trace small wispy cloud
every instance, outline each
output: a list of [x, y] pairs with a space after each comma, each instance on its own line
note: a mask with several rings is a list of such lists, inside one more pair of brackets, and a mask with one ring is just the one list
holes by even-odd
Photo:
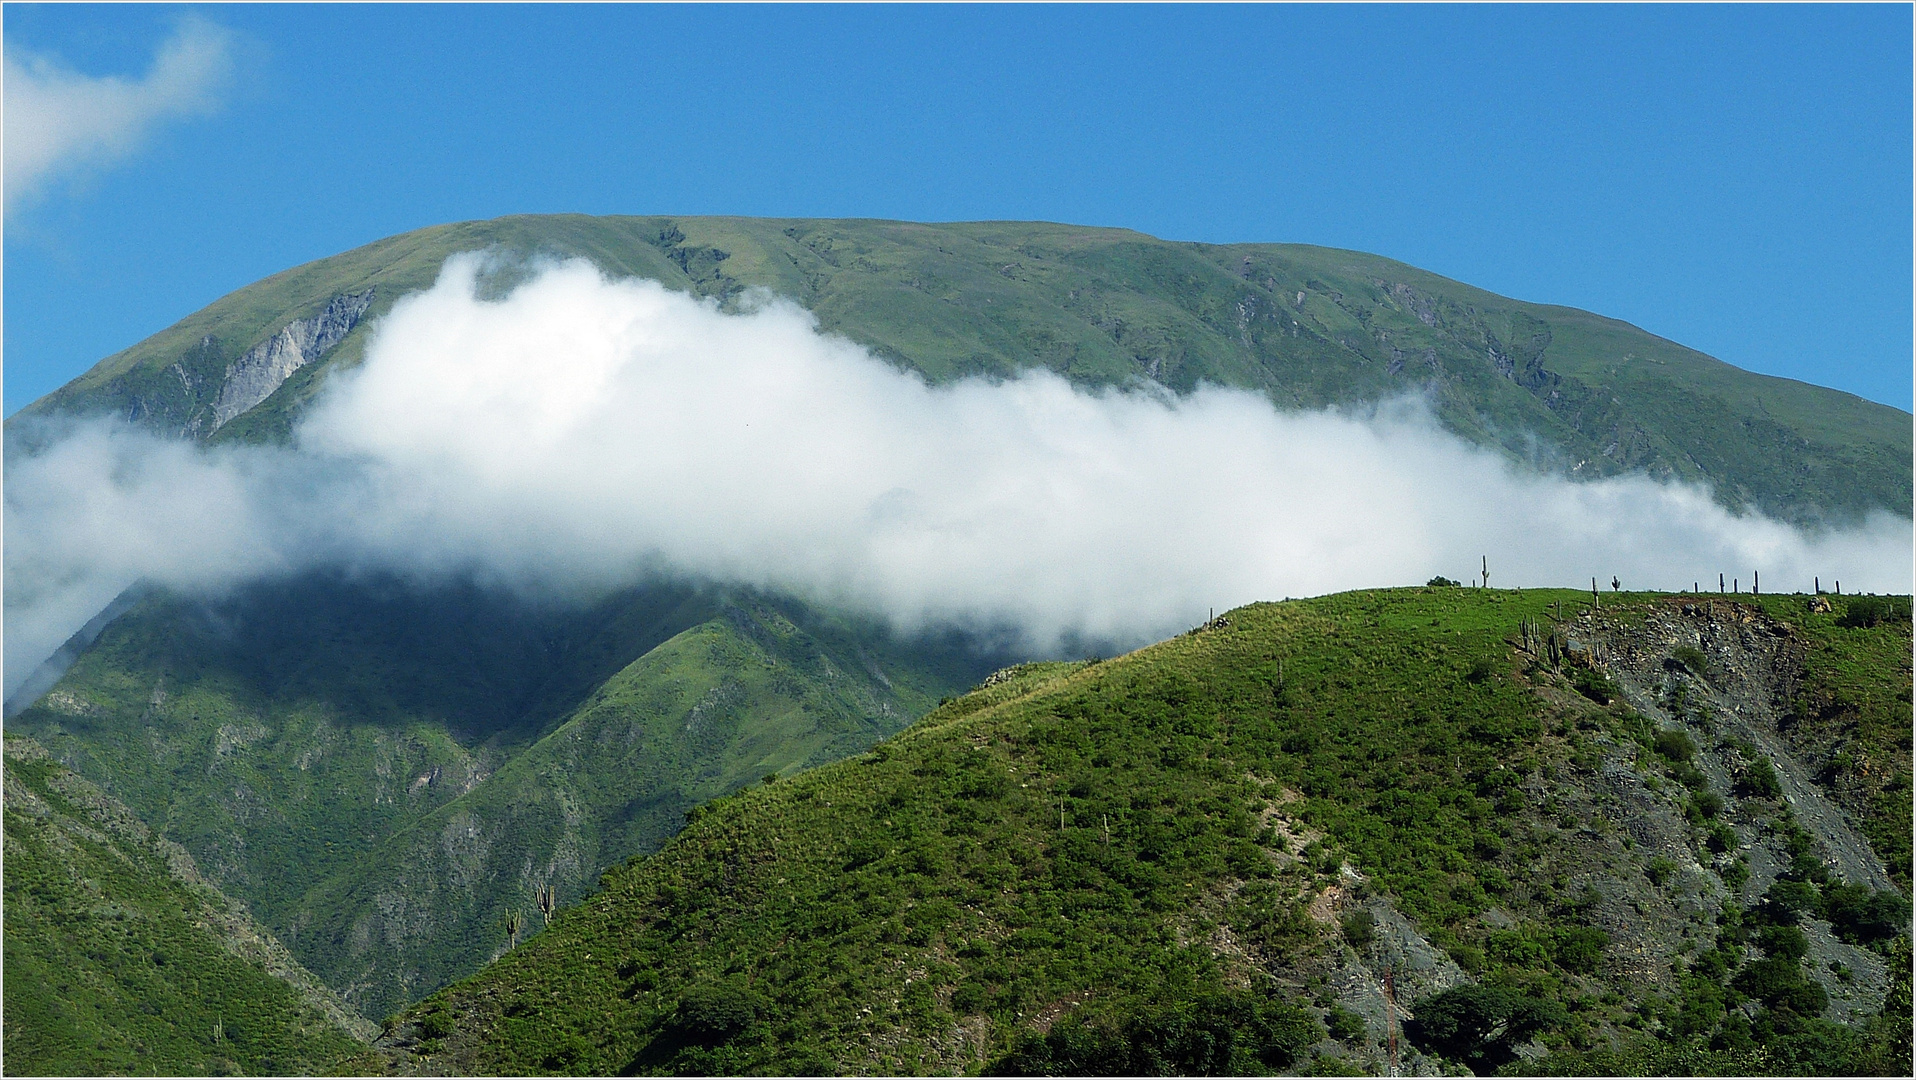
[[90, 76], [74, 70], [57, 57], [7, 48], [4, 63], [5, 207], [10, 213], [43, 193], [51, 182], [83, 171], [107, 167], [135, 152], [156, 125], [171, 119], [205, 115], [217, 109], [233, 69], [233, 43], [230, 31], [202, 19], [187, 18], [159, 48], [144, 77]]

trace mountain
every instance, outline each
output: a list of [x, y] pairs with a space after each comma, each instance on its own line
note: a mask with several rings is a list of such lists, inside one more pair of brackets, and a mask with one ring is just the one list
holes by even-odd
[[516, 596], [453, 584], [424, 589], [398, 581], [320, 575], [257, 584], [212, 602], [152, 593], [110, 624], [51, 692], [8, 722], [190, 851], [222, 889], [244, 898], [296, 955], [366, 1015], [377, 1017], [486, 962], [501, 942], [493, 931], [507, 910], [530, 911], [541, 887], [568, 904], [593, 887], [601, 871], [670, 837], [690, 807], [753, 781], [858, 753], [1002, 661], [962, 638], [898, 642], [881, 626], [758, 594], [667, 584], [625, 591], [588, 607], [535, 606]]
[[661, 852], [608, 875], [603, 888], [485, 970], [409, 1010], [357, 1067], [427, 1073], [848, 1073], [1364, 1072], [1444, 1070], [1906, 1073], [1909, 1067], [1909, 629], [1907, 600], [1611, 595], [1593, 611], [1588, 593], [1430, 588], [1358, 593], [1237, 609], [1187, 634], [1115, 660], [1015, 666], [863, 755], [712, 802]]
[[[1852, 519], [1872, 509], [1911, 513], [1911, 420], [1908, 413], [1825, 388], [1749, 373], [1618, 321], [1568, 308], [1511, 300], [1374, 255], [1300, 245], [1172, 243], [1129, 231], [1019, 222], [924, 224], [879, 221], [550, 215], [512, 217], [419, 229], [284, 272], [242, 289], [101, 363], [21, 414], [113, 412], [161, 431], [214, 441], [282, 438], [330, 370], [359, 361], [370, 329], [400, 296], [430, 286], [446, 256], [466, 250], [588, 258], [610, 274], [655, 278], [674, 288], [728, 300], [764, 287], [815, 312], [822, 326], [934, 381], [1045, 368], [1092, 386], [1151, 380], [1182, 393], [1205, 381], [1257, 390], [1282, 408], [1318, 408], [1411, 393], [1428, 394], [1444, 424], [1462, 437], [1548, 471], [1589, 478], [1636, 472], [1710, 483], [1727, 507], [1753, 507], [1798, 523]], [[510, 267], [494, 283], [503, 290], [516, 279]]]
[[[1566, 695], [1566, 679], [1603, 696], [1596, 663], [1511, 657], [1551, 593], [1383, 592], [1233, 612], [1228, 624], [1119, 661], [1011, 667], [1020, 657], [964, 635], [903, 639], [881, 624], [783, 595], [666, 577], [591, 600], [544, 601], [472, 582], [311, 571], [208, 598], [136, 586], [8, 702], [8, 733], [26, 735], [151, 834], [175, 845], [348, 1006], [377, 1019], [473, 976], [358, 1059], [360, 1068], [1257, 1070], [1378, 1061], [1382, 1005], [1345, 985], [1393, 958], [1420, 957], [1406, 994], [1465, 984], [1518, 989], [1589, 1022], [1546, 1030], [1542, 1048], [1569, 1062], [1657, 1020], [1607, 997], [1671, 998], [1670, 980], [1623, 973], [1615, 943], [1688, 929], [1694, 941], [1728, 936], [1724, 975], [1748, 958], [1735, 950], [1773, 930], [1757, 903], [1748, 920], [1726, 902], [1653, 898], [1622, 867], [1690, 882], [1625, 845], [1621, 826], [1593, 840], [1509, 793], [1505, 772], [1592, 815], [1621, 798], [1662, 806], [1629, 841], [1753, 904], [1786, 865], [1789, 843], [1842, 857], [1820, 883], [1806, 864], [1812, 971], [1768, 972], [1807, 995], [1809, 978], [1834, 1002], [1832, 1023], [1860, 1020], [1906, 986], [1852, 909], [1878, 914], [1909, 891], [1907, 607], [1865, 627], [1765, 599], [1693, 616], [1706, 663], [1667, 672], [1668, 642], [1650, 648], [1625, 709]], [[121, 352], [6, 425], [10, 450], [42, 438], [33, 417], [105, 413], [204, 443], [273, 442], [287, 437], [330, 373], [357, 364], [379, 319], [454, 253], [491, 247], [507, 257], [485, 286], [504, 291], [528, 271], [524, 256], [577, 256], [734, 305], [754, 286], [794, 298], [827, 329], [935, 382], [1040, 367], [1090, 386], [1153, 381], [1180, 393], [1205, 381], [1256, 389], [1282, 408], [1361, 403], [1413, 391], [1459, 435], [1546, 470], [1582, 477], [1639, 471], [1711, 482], [1731, 507], [1758, 507], [1802, 523], [1909, 512], [1909, 415], [1828, 390], [1745, 373], [1600, 316], [1504, 299], [1373, 256], [1298, 246], [1159, 242], [1132, 232], [996, 223], [519, 217], [422, 229], [259, 281]], [[1525, 851], [1651, 920], [1606, 906], [1604, 944], [1571, 929], [1595, 916], [1570, 884], [1524, 894], [1535, 869]], [[118, 1017], [153, 971], [124, 963], [74, 993], [75, 1008]], [[18, 1013], [8, 994], [8, 1051], [118, 1022]], [[269, 1050], [179, 1058], [179, 1070], [316, 1066], [324, 1054]], [[179, 988], [183, 1031], [204, 1029], [194, 1010], [251, 991], [240, 969]], [[1825, 1029], [1774, 1018], [1751, 1039], [1828, 1037], [1860, 1055], [1876, 1030]], [[9, 910], [8, 958], [73, 944]], [[1345, 958], [1320, 918], [1370, 912], [1372, 942]], [[1725, 745], [1679, 700], [1677, 686], [1713, 713], [1759, 714]], [[1653, 724], [1689, 725], [1702, 766], [1665, 754]], [[1699, 774], [1731, 809], [1727, 835], [1683, 791]], [[1737, 793], [1759, 756], [1794, 803]], [[1785, 673], [1750, 672], [1751, 642], [1792, 642]], [[1232, 742], [1238, 716], [1263, 717], [1244, 731], [1309, 720], [1278, 742]], [[1378, 837], [1409, 829], [1420, 868], [1407, 869]], [[1628, 626], [1591, 622], [1579, 640], [1623, 648]], [[1031, 740], [1055, 721], [1074, 733], [1071, 754]], [[62, 1068], [125, 1069], [124, 1045]], [[1641, 774], [1650, 797], [1592, 779]]]
[[51, 760], [42, 746], [10, 734], [5, 744], [5, 1055], [8, 1075], [173, 1074], [298, 1074], [324, 1071], [365, 1044], [379, 1030], [346, 1007], [235, 902], [208, 884], [184, 849], [155, 836], [122, 805]]

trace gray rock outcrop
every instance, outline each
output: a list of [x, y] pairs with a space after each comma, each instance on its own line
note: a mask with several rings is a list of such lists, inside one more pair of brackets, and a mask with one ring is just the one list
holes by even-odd
[[373, 300], [374, 290], [335, 296], [317, 316], [293, 321], [228, 366], [214, 407], [213, 431], [265, 400], [296, 370], [315, 360], [346, 337], [360, 321]]

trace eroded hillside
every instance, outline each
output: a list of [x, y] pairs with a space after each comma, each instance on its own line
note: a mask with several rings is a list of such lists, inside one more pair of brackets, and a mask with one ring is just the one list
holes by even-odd
[[[1596, 612], [1587, 593], [1438, 588], [1361, 593], [1240, 609], [1181, 637], [1109, 662], [1014, 668], [867, 754], [709, 804], [665, 850], [608, 876], [602, 889], [481, 973], [407, 1012], [361, 1065], [404, 1072], [1387, 1072], [1906, 1072], [1910, 1066], [1907, 865], [1910, 635], [1906, 600], [1871, 622], [1861, 600], [1607, 596]], [[1791, 742], [1811, 726], [1816, 721], [1833, 770]], [[1817, 686], [1856, 706], [1835, 721]]]

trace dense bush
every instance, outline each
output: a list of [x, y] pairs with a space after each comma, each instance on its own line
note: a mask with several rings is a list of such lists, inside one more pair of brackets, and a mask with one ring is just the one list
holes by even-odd
[[1781, 793], [1781, 785], [1769, 760], [1759, 757], [1750, 761], [1741, 771], [1735, 783], [1735, 792], [1740, 795], [1763, 798], [1777, 798]]
[[1569, 1018], [1561, 1005], [1512, 988], [1468, 983], [1423, 999], [1413, 1006], [1414, 1019], [1405, 1022], [1406, 1035], [1420, 1047], [1482, 1071], [1515, 1059], [1515, 1048], [1541, 1032], [1560, 1026]]
[[1356, 909], [1345, 914], [1342, 920], [1342, 928], [1345, 939], [1353, 948], [1362, 949], [1371, 943], [1374, 938], [1375, 918], [1370, 911], [1363, 909]]
[[1657, 753], [1673, 762], [1688, 763], [1696, 756], [1696, 746], [1686, 732], [1674, 729], [1663, 729], [1658, 731], [1654, 739], [1654, 747]]
[[1864, 886], [1833, 883], [1822, 888], [1821, 909], [1839, 938], [1852, 944], [1866, 944], [1890, 940], [1910, 930], [1911, 908], [1909, 901], [1893, 892], [1871, 890]]
[[1896, 622], [1907, 623], [1911, 621], [1911, 597], [1863, 595], [1851, 598], [1844, 613], [1836, 619], [1837, 625], [1848, 628], [1867, 628], [1886, 623]]
[[1027, 1037], [1015, 1051], [986, 1068], [989, 1074], [1021, 1076], [1061, 1076], [1253, 1075], [1287, 1067], [1324, 1034], [1324, 1027], [1302, 1010], [1249, 993], [1226, 993], [1149, 1009], [1117, 1021], [1074, 1014], [1056, 1023], [1044, 1037]]
[[1612, 682], [1601, 673], [1589, 668], [1575, 667], [1570, 670], [1570, 680], [1574, 688], [1585, 697], [1600, 705], [1608, 705], [1619, 696], [1618, 690]]
[[1708, 669], [1708, 657], [1698, 647], [1687, 645], [1681, 645], [1672, 650], [1670, 658], [1676, 665], [1698, 676], [1704, 675]]

